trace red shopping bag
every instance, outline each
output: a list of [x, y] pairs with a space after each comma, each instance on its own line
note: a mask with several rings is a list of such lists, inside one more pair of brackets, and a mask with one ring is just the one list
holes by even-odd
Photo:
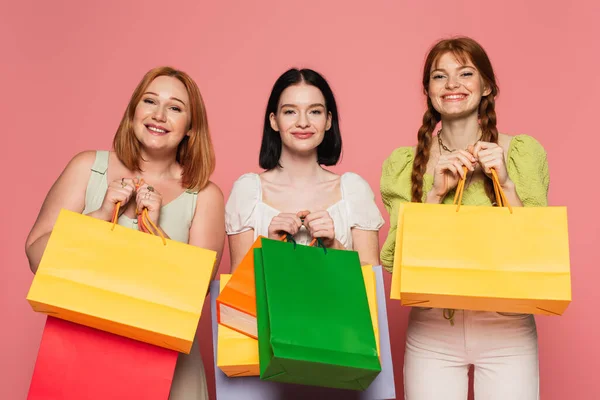
[[167, 400], [169, 395], [178, 352], [80, 325], [53, 317], [48, 317], [45, 325], [27, 400], [137, 400]]

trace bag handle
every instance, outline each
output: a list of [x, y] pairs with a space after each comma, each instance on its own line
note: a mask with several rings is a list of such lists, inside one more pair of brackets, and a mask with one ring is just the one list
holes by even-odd
[[[136, 207], [136, 211], [138, 223], [138, 227], [139, 226], [143, 232], [152, 234], [154, 236], [160, 236], [163, 243], [166, 247], [166, 240], [162, 232], [152, 220], [149, 216], [147, 208], [143, 208], [141, 212]], [[116, 202], [113, 214], [111, 231], [113, 231], [118, 219], [119, 211], [121, 206], [121, 202]], [[143, 180], [140, 180], [136, 185], [136, 190], [143, 184]], [[151, 226], [154, 230], [154, 231], [150, 228]]]
[[[313, 238], [311, 242], [310, 242], [308, 246], [313, 247], [316, 243], [318, 248], [319, 247], [323, 248], [325, 254], [327, 254], [327, 249], [320, 238]], [[292, 242], [294, 245], [294, 249], [296, 246], [296, 242], [292, 235], [286, 232], [278, 239], [284, 242]], [[303, 223], [305, 217], [301, 216], [300, 218]]]
[[[310, 242], [308, 246], [313, 247], [316, 243], [318, 248], [319, 247], [323, 248], [325, 253], [327, 253], [327, 249], [320, 238], [313, 238], [311, 242]], [[288, 234], [290, 233], [286, 233], [282, 235], [281, 235], [279, 239], [280, 241], [285, 242], [289, 242], [293, 243], [295, 248], [296, 244], [296, 242], [292, 235]]]
[[[500, 184], [496, 171], [492, 167], [491, 173], [495, 195], [497, 203], [499, 207], [507, 207], [512, 215], [513, 211], [512, 208]], [[466, 179], [467, 173], [467, 167], [463, 165], [464, 177], [460, 179], [458, 184], [456, 190], [453, 202], [453, 205], [457, 205], [456, 211], [458, 212], [460, 208], [462, 201]]]

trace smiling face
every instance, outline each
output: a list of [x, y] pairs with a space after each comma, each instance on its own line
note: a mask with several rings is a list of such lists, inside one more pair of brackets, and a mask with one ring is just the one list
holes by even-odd
[[463, 118], [471, 115], [477, 112], [482, 97], [490, 94], [491, 90], [486, 84], [483, 78], [477, 69], [469, 59], [462, 63], [450, 52], [446, 52], [440, 56], [436, 63], [432, 65], [430, 73], [430, 79], [428, 89], [428, 94], [435, 109], [440, 113], [443, 118]]
[[174, 77], [164, 76], [158, 76], [148, 86], [136, 107], [133, 119], [133, 130], [136, 137], [143, 147], [149, 150], [175, 150], [184, 137], [188, 135], [191, 118], [189, 107], [189, 98], [186, 88], [183, 83]]
[[272, 129], [280, 133], [283, 148], [294, 153], [316, 152], [317, 147], [323, 140], [326, 131], [331, 128], [331, 113], [327, 112], [324, 96], [317, 87], [302, 83], [287, 87], [281, 94], [277, 108], [277, 112], [270, 115], [270, 121]]

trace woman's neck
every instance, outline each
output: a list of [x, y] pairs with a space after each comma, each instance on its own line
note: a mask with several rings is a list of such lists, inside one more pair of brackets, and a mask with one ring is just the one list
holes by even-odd
[[279, 182], [295, 186], [301, 186], [313, 184], [320, 181], [323, 176], [324, 171], [318, 163], [316, 151], [312, 154], [306, 155], [288, 152], [283, 149], [279, 162], [281, 166], [273, 170], [274, 175], [276, 175]]
[[150, 152], [142, 149], [142, 159], [140, 163], [140, 167], [144, 177], [148, 179], [155, 180], [175, 178], [179, 178], [179, 173], [180, 167], [176, 160], [176, 153]]
[[472, 116], [467, 118], [455, 119], [448, 119], [442, 118], [442, 134], [441, 138], [444, 145], [452, 150], [467, 149], [468, 146], [473, 145], [480, 139], [481, 132], [478, 119], [476, 113]]

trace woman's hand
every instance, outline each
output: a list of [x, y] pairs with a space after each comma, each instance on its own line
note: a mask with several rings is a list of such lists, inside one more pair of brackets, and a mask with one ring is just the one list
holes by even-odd
[[300, 218], [297, 214], [287, 213], [281, 213], [272, 219], [270, 224], [268, 228], [268, 238], [270, 239], [279, 240], [282, 234], [288, 233], [293, 236], [299, 231], [302, 226], [302, 222]]
[[335, 241], [335, 231], [334, 222], [327, 210], [326, 211], [310, 212], [304, 219], [304, 224], [313, 238], [319, 238], [325, 247], [334, 247]]
[[465, 165], [469, 171], [473, 172], [477, 161], [476, 157], [472, 154], [463, 150], [458, 150], [451, 153], [441, 155], [434, 170], [434, 178], [432, 190], [427, 194], [428, 202], [440, 203], [449, 191], [456, 187], [460, 179], [464, 178], [466, 174], [463, 168]]
[[495, 143], [485, 142], [478, 142], [472, 149], [473, 156], [477, 159], [487, 177], [491, 177], [491, 169], [494, 169], [498, 177], [499, 184], [505, 189], [510, 186], [512, 183], [509, 178], [505, 161], [504, 150], [501, 146]]
[[145, 207], [148, 211], [148, 216], [156, 225], [158, 222], [162, 205], [162, 196], [159, 192], [155, 190], [153, 186], [144, 183], [138, 188], [136, 196], [136, 201], [138, 212], [141, 212]]
[[102, 211], [96, 216], [102, 219], [108, 221], [112, 220], [116, 203], [121, 203], [121, 210], [129, 202], [135, 190], [135, 182], [129, 178], [120, 178], [109, 183], [106, 193], [99, 211]]

